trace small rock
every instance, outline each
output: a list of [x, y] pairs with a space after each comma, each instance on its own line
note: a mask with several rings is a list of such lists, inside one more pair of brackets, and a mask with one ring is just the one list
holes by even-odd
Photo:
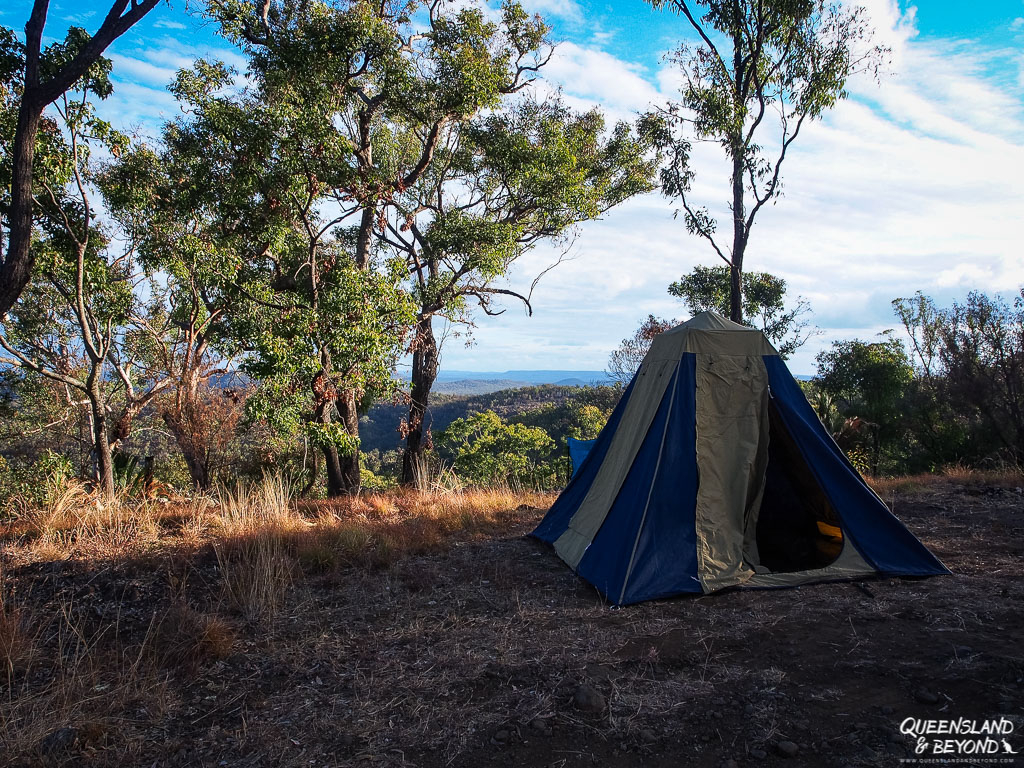
[[761, 749], [751, 749], [749, 754], [752, 758], [759, 760], [764, 760], [767, 756], [767, 752]]
[[957, 657], [961, 659], [971, 656], [974, 652], [973, 648], [970, 646], [963, 645], [954, 647], [954, 653]]
[[495, 733], [490, 742], [495, 745], [503, 745], [508, 742], [510, 735], [509, 731], [505, 729], [501, 729]]
[[546, 720], [538, 717], [533, 719], [530, 723], [530, 727], [538, 731], [543, 731], [547, 729], [548, 725]]
[[749, 703], [744, 706], [744, 713], [749, 716], [749, 715], [753, 715], [754, 711], [754, 704]]
[[924, 704], [935, 704], [939, 702], [939, 696], [935, 693], [924, 687], [922, 687], [915, 691], [914, 696], [917, 701]]
[[795, 757], [799, 752], [799, 746], [793, 742], [784, 740], [779, 742], [776, 746], [779, 753], [785, 757]]
[[604, 696], [592, 686], [588, 684], [581, 684], [576, 689], [574, 693], [573, 700], [576, 707], [582, 711], [593, 713], [599, 713], [604, 711], [606, 704]]
[[648, 744], [653, 743], [657, 741], [657, 735], [653, 730], [649, 729], [644, 729], [640, 731], [640, 738], [643, 742]]
[[77, 739], [77, 732], [75, 728], [69, 727], [65, 727], [55, 731], [44, 737], [40, 743], [40, 747], [41, 751], [47, 754], [51, 754], [68, 750], [72, 747]]
[[721, 768], [739, 768], [738, 763], [733, 759], [728, 759], [723, 762]]
[[861, 753], [862, 758], [868, 761], [873, 761], [877, 759], [878, 755], [872, 748], [868, 746], [864, 746]]

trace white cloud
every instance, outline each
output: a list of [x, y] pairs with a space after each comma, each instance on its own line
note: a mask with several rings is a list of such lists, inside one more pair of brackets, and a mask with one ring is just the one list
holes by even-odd
[[566, 95], [582, 104], [601, 106], [615, 118], [628, 118], [645, 109], [652, 103], [660, 99], [660, 95], [656, 89], [645, 77], [646, 72], [642, 66], [626, 62], [602, 50], [583, 47], [573, 42], [563, 42], [556, 49], [551, 61], [544, 71], [544, 80], [563, 86]]
[[578, 22], [583, 21], [583, 10], [575, 0], [523, 0], [522, 5], [525, 10], [531, 13], [535, 13], [545, 17], [549, 16], [561, 18], [569, 21]]
[[186, 29], [186, 25], [178, 22], [166, 19], [159, 19], [153, 23], [153, 27], [160, 29], [182, 30]]
[[113, 63], [117, 77], [154, 86], [163, 87], [173, 81], [179, 68], [173, 67], [160, 66], [149, 61], [119, 54], [111, 54], [110, 57]]

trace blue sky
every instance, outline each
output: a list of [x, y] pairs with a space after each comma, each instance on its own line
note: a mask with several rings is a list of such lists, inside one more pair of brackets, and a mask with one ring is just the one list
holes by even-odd
[[[879, 41], [892, 48], [892, 65], [880, 84], [866, 79], [850, 83], [851, 97], [800, 137], [784, 167], [785, 196], [755, 223], [746, 267], [785, 276], [792, 294], [808, 298], [821, 333], [792, 359], [794, 373], [813, 373], [815, 353], [835, 339], [871, 337], [894, 324], [889, 301], [920, 289], [946, 303], [973, 289], [1010, 294], [1024, 284], [1024, 238], [1019, 234], [1024, 204], [1024, 0], [977, 3], [923, 2], [915, 6], [886, 0], [865, 1]], [[534, 293], [534, 317], [527, 317], [512, 303], [504, 316], [480, 318], [468, 347], [465, 336], [447, 335], [441, 365], [462, 370], [549, 369], [603, 369], [610, 351], [649, 314], [685, 319], [684, 309], [665, 292], [668, 284], [697, 264], [715, 264], [715, 258], [702, 243], [688, 236], [668, 200], [655, 193], [632, 201], [580, 229], [570, 248], [570, 259], [545, 276]], [[687, 32], [684, 20], [638, 1], [526, 0], [523, 5], [547, 18], [560, 45], [545, 77], [551, 87], [560, 86], [569, 102], [581, 109], [599, 105], [611, 119], [626, 119], [673, 96], [679, 79], [662, 57]], [[240, 65], [241, 60], [178, 0], [162, 5], [113, 46], [115, 94], [101, 106], [105, 116], [121, 127], [155, 136], [162, 121], [179, 114], [165, 87], [176, 71], [199, 56], [216, 56]], [[62, 37], [69, 23], [94, 31], [107, 9], [104, 2], [53, 0], [46, 30], [49, 39]], [[697, 154], [695, 193], [720, 215], [725, 209], [725, 175], [712, 147]], [[558, 256], [559, 248], [541, 247], [522, 260], [510, 278], [510, 287], [521, 289]], [[0, 9], [0, 24], [22, 30], [31, 2], [16, 0]]]

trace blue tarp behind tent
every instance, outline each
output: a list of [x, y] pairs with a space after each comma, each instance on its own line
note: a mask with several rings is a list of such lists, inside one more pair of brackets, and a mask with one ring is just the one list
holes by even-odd
[[588, 440], [578, 440], [571, 437], [567, 439], [569, 455], [572, 465], [572, 476], [575, 477], [596, 441], [596, 439]]

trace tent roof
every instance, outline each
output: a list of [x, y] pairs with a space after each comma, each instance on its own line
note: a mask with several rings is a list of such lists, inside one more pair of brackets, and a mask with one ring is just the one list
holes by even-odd
[[690, 352], [717, 355], [761, 356], [778, 354], [760, 330], [736, 323], [713, 311], [705, 311], [699, 313], [689, 320], [655, 337], [644, 363], [666, 360], [679, 360], [683, 354]]
[[684, 333], [692, 331], [734, 331], [759, 333], [761, 332], [753, 328], [736, 323], [716, 312], [710, 310], [699, 312], [689, 320], [665, 332], [672, 334]]

